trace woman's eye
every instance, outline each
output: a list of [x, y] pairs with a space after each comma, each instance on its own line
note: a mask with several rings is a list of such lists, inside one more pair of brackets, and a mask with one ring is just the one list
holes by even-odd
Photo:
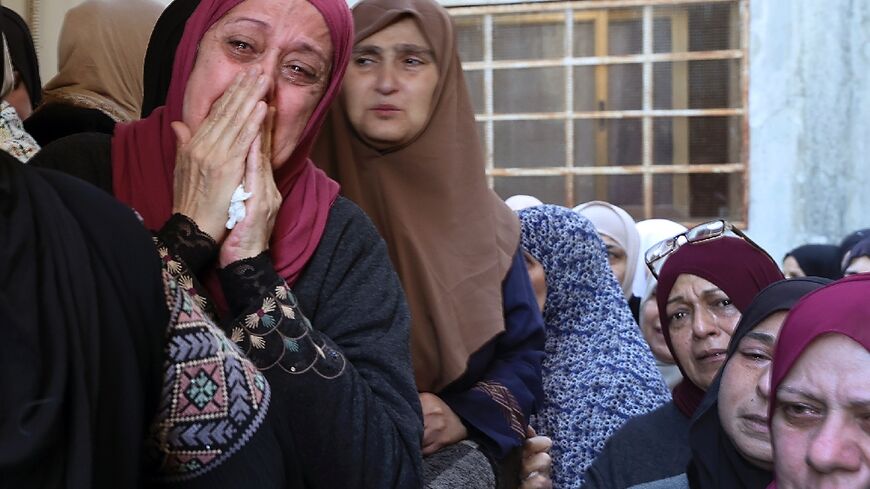
[[782, 406], [782, 410], [789, 422], [796, 423], [803, 423], [810, 422], [816, 419], [821, 415], [820, 411], [813, 407], [802, 403], [787, 403]]
[[771, 360], [770, 355], [766, 352], [761, 351], [757, 350], [744, 350], [746, 351], [741, 351], [741, 355], [758, 363], [770, 361]]
[[313, 69], [298, 63], [289, 63], [284, 68], [285, 75], [292, 80], [290, 81], [305, 83], [311, 83], [316, 81], [316, 75]]
[[406, 58], [405, 60], [405, 64], [412, 66], [417, 66], [422, 65], [425, 63], [421, 59], [411, 57], [413, 58]]
[[354, 63], [359, 66], [365, 66], [374, 63], [374, 60], [371, 59], [366, 57], [359, 57], [354, 60]]
[[242, 52], [243, 51], [251, 51], [252, 46], [246, 42], [239, 40], [230, 40], [228, 43], [234, 50]]
[[689, 315], [684, 311], [677, 311], [670, 315], [670, 320], [673, 322], [678, 322], [686, 318]]

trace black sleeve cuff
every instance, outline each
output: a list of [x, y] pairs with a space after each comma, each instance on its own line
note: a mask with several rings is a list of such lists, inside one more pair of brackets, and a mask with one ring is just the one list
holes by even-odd
[[169, 249], [170, 254], [182, 260], [192, 274], [197, 275], [216, 257], [219, 247], [213, 238], [199, 229], [195, 222], [182, 214], [176, 213], [165, 223], [158, 233], [159, 240]]
[[253, 304], [258, 302], [261, 298], [274, 292], [276, 286], [283, 284], [283, 281], [274, 269], [273, 263], [267, 250], [254, 257], [236, 261], [219, 270], [218, 276], [233, 318], [237, 317], [243, 313]]

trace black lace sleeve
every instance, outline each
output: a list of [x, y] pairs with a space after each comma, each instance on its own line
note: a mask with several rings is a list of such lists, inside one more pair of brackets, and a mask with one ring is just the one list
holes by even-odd
[[313, 373], [328, 380], [343, 374], [346, 363], [344, 355], [337, 350], [331, 340], [313, 328], [309, 320], [302, 312], [297, 298], [283, 280], [275, 271], [267, 251], [257, 256], [235, 262], [219, 271], [220, 280], [234, 319], [227, 332], [231, 338], [260, 370], [278, 368], [290, 374], [302, 374]]
[[199, 229], [195, 222], [186, 216], [178, 213], [172, 215], [157, 234], [160, 240], [168, 249], [170, 255], [183, 261], [192, 274], [197, 275], [204, 269], [207, 264], [214, 260], [219, 249], [213, 238]]

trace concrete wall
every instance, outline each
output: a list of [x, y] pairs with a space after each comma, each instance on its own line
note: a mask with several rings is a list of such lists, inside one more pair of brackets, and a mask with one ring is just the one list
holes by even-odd
[[863, 0], [751, 0], [750, 57], [750, 193], [749, 234], [778, 259], [792, 247], [808, 242], [837, 242], [847, 233], [860, 227], [870, 227], [870, 2]]

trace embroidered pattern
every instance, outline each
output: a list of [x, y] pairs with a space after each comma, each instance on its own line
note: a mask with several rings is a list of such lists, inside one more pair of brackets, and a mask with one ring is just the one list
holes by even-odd
[[241, 347], [254, 364], [261, 370], [265, 371], [277, 366], [289, 374], [297, 375], [312, 371], [323, 378], [332, 379], [342, 374], [346, 366], [346, 361], [344, 356], [326, 343], [319, 345], [315, 340], [316, 333], [306, 316], [300, 311], [298, 300], [283, 281], [279, 284], [275, 285], [269, 294], [262, 298], [255, 311], [242, 315], [231, 328], [231, 339]]
[[173, 260], [163, 260], [164, 267], [163, 274], [167, 304], [171, 314], [166, 349], [167, 358], [164, 382], [158, 413], [152, 424], [149, 445], [155, 453], [162, 479], [169, 481], [185, 480], [199, 476], [219, 465], [244, 445], [260, 426], [267, 412], [270, 400], [270, 388], [264, 377], [203, 311], [196, 297], [191, 295], [188, 288], [172, 274]]
[[0, 102], [0, 150], [5, 151], [23, 163], [27, 163], [31, 157], [35, 155], [40, 149], [39, 145], [25, 130], [23, 124], [16, 111], [12, 105], [5, 101]]
[[519, 439], [524, 439], [526, 422], [518, 403], [513, 394], [506, 387], [499, 383], [494, 381], [481, 381], [476, 383], [473, 389], [481, 391], [498, 404], [503, 415], [510, 429], [516, 434]]

